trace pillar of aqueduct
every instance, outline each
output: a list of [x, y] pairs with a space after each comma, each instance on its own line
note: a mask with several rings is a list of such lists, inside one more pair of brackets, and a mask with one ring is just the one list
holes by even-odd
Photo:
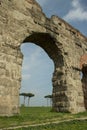
[[[53, 75], [52, 84], [53, 82], [53, 108], [57, 111], [64, 112], [68, 111], [69, 112], [76, 113], [84, 111], [87, 109], [87, 91], [86, 82], [87, 73], [86, 75], [87, 70], [86, 61], [87, 58], [84, 59], [86, 60], [82, 60], [84, 54], [85, 56], [87, 52], [87, 38], [84, 36], [77, 30], [63, 20], [56, 16], [52, 16], [51, 18], [47, 18], [43, 12], [42, 11], [41, 7], [33, 0], [0, 0], [0, 114], [1, 116], [8, 115], [8, 116], [18, 114], [19, 112], [19, 91], [21, 84], [21, 71], [23, 56], [20, 49], [21, 44], [27, 42], [32, 42], [39, 46], [43, 48], [52, 60], [53, 60], [55, 69]], [[83, 73], [83, 77], [81, 82], [80, 76], [80, 72], [82, 71]], [[81, 63], [81, 68], [80, 66]]]

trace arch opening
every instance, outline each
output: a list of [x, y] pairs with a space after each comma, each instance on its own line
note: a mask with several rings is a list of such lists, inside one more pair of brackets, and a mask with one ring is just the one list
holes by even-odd
[[52, 76], [54, 77], [55, 76], [53, 76], [55, 74], [55, 71], [54, 71], [57, 65], [56, 59], [57, 61], [58, 57], [57, 59], [58, 55], [58, 52], [57, 47], [55, 43], [55, 39], [52, 37], [47, 33], [33, 33], [33, 34], [25, 38], [23, 42], [24, 44], [28, 42], [29, 43], [33, 43], [38, 46], [42, 48], [46, 53], [49, 57], [49, 59], [50, 57], [52, 61], [50, 61], [54, 63], [52, 63], [54, 68], [51, 72], [51, 74], [50, 81], [49, 80], [51, 87], [50, 85], [51, 94], [52, 92], [52, 91], [54, 84], [52, 81]]
[[[26, 42], [21, 45], [21, 50], [24, 56], [23, 60], [22, 69], [22, 81], [21, 86], [22, 86], [20, 90], [20, 93], [24, 92], [25, 93], [32, 93], [36, 96], [30, 100], [33, 100], [31, 101], [30, 101], [30, 105], [33, 106], [47, 106], [47, 103], [45, 98], [43, 97], [50, 94], [52, 94], [52, 74], [54, 70], [54, 66], [53, 61], [49, 58], [44, 50], [40, 47], [36, 45], [34, 44], [36, 43], [29, 43], [31, 42], [27, 43]], [[22, 96], [21, 98], [21, 104], [23, 104], [23, 100], [24, 100]], [[26, 102], [26, 105], [28, 105], [28, 102]], [[49, 105], [50, 107], [50, 103], [49, 101]]]
[[[55, 43], [57, 42], [55, 38], [53, 37], [48, 33], [34, 33], [30, 35], [31, 36], [26, 37], [22, 43], [30, 42], [35, 44], [41, 47], [48, 55], [52, 60], [54, 64], [54, 70], [52, 80], [52, 84], [53, 88], [52, 93], [52, 102], [53, 100], [52, 104], [53, 110], [58, 111], [58, 112], [61, 111], [61, 112], [63, 111], [67, 111], [67, 109], [68, 101], [65, 101], [63, 97], [62, 99], [61, 92], [62, 91], [63, 91], [63, 95], [66, 97], [65, 93], [66, 89], [65, 82], [66, 79], [64, 77], [64, 63], [63, 56], [61, 50], [61, 44], [59, 43]], [[60, 95], [61, 96], [61, 100], [57, 100], [60, 99]], [[65, 102], [65, 106], [64, 104], [63, 102]]]

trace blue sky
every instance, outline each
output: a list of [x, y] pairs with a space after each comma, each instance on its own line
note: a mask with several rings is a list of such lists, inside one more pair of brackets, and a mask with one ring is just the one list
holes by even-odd
[[[31, 43], [26, 43], [21, 46], [21, 50], [24, 55], [24, 57], [22, 69], [22, 75], [21, 92], [30, 92], [35, 94], [35, 97], [32, 97], [31, 100], [30, 105], [38, 106], [38, 105], [42, 106], [46, 105], [46, 99], [44, 99], [44, 96], [50, 94], [52, 94], [52, 81], [51, 83], [52, 76], [54, 69], [54, 64], [52, 60], [51, 60], [43, 49], [36, 45]], [[82, 33], [86, 36], [87, 36], [87, 0], [49, 0], [36, 0], [41, 6], [43, 10], [47, 17], [51, 17], [51, 15], [56, 15], [60, 17], [72, 25], [72, 26], [76, 28]], [[21, 97], [21, 103], [23, 103], [23, 97]]]

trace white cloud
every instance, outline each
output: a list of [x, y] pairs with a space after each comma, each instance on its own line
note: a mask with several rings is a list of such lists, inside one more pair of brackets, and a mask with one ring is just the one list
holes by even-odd
[[72, 2], [72, 6], [75, 8], [80, 7], [80, 3], [79, 0], [73, 0]]
[[87, 22], [87, 11], [85, 11], [83, 7], [80, 3], [80, 0], [72, 0], [72, 4], [71, 2], [72, 6], [72, 8], [63, 18], [67, 21], [74, 21], [79, 20], [77, 21], [82, 21], [86, 20]]
[[26, 80], [30, 79], [31, 75], [29, 74], [23, 74], [22, 77], [23, 80]]

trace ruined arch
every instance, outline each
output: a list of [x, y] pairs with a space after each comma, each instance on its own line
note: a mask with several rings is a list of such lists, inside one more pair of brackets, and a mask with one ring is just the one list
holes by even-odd
[[[53, 61], [54, 65], [54, 71], [52, 81], [52, 86], [56, 86], [55, 85], [55, 79], [56, 75], [55, 77], [56, 74], [55, 73], [57, 68], [59, 68], [59, 70], [62, 68], [63, 64], [63, 58], [61, 54], [61, 50], [59, 48], [58, 49], [55, 41], [55, 37], [54, 39], [49, 33], [45, 33], [35, 32], [33, 33], [27, 37], [23, 40], [23, 44], [25, 44], [27, 42], [31, 42], [33, 45], [33, 43], [39, 46], [48, 54], [49, 58]], [[51, 88], [53, 89], [55, 87]], [[55, 98], [54, 101], [55, 103]]]
[[76, 113], [81, 112], [86, 110], [86, 108], [84, 102], [84, 96], [81, 79], [80, 78], [80, 74], [81, 70], [80, 65], [80, 59], [82, 55], [87, 54], [87, 38], [84, 36], [77, 30], [60, 18], [56, 16], [51, 16], [53, 17], [49, 18], [46, 17], [38, 3], [34, 0], [10, 0], [12, 1], [7, 0], [5, 1], [1, 1], [0, 8], [0, 63], [0, 115], [4, 116], [6, 115], [11, 116], [9, 115], [14, 115], [19, 113], [19, 92], [21, 81], [21, 68], [22, 64], [23, 56], [21, 52], [20, 47], [23, 42], [33, 42], [38, 45], [42, 47], [47, 53], [52, 60], [53, 60], [55, 65], [55, 69], [53, 75], [52, 84], [53, 82], [53, 109], [58, 112], [58, 111], [65, 112], [67, 111], [72, 113]]
[[[62, 53], [60, 49], [56, 44], [55, 38], [53, 37], [48, 33], [47, 33], [33, 32], [35, 33], [31, 33], [33, 34], [27, 37], [23, 40], [23, 43], [30, 42], [34, 43], [44, 49], [45, 51], [52, 60], [54, 64], [54, 71], [52, 81], [53, 90], [53, 109], [57, 111], [63, 111], [61, 112], [66, 111], [64, 112], [68, 111], [66, 107], [68, 104], [68, 98], [66, 94], [65, 93], [65, 92], [62, 93], [61, 100], [60, 98], [60, 92], [59, 92], [60, 90], [57, 90], [56, 89], [56, 93], [58, 91], [59, 94], [58, 96], [58, 94], [54, 94], [55, 93], [55, 87], [59, 85], [58, 84], [57, 82], [63, 82], [63, 80], [61, 80], [62, 74], [63, 76], [63, 71], [62, 69], [64, 65], [64, 63]], [[59, 108], [57, 104], [56, 106], [56, 101], [57, 102], [61, 102], [61, 106], [60, 103], [59, 104]], [[62, 100], [64, 104], [65, 108], [63, 108], [63, 107]], [[61, 88], [61, 90], [61, 92], [63, 89], [65, 88]], [[62, 85], [61, 83], [62, 86], [61, 87], [63, 87], [63, 83]], [[62, 97], [63, 95], [63, 99]], [[56, 99], [57, 97], [57, 101]]]

